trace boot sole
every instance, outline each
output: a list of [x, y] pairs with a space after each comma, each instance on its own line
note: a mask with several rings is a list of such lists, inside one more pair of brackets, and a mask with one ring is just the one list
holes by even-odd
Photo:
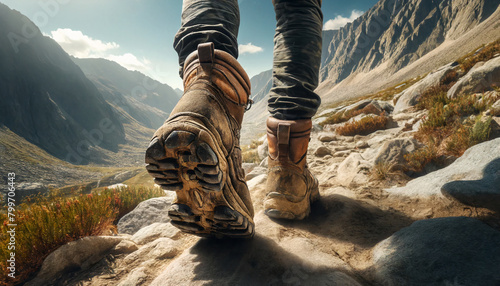
[[173, 130], [166, 137], [165, 141], [161, 142], [158, 138], [153, 139], [146, 152], [146, 169], [155, 179], [155, 183], [161, 186], [164, 190], [176, 192], [177, 200], [173, 203], [168, 212], [172, 224], [184, 232], [204, 237], [229, 238], [248, 238], [254, 236], [254, 224], [248, 217], [230, 207], [224, 198], [222, 190], [225, 186], [226, 175], [223, 167], [228, 165], [224, 156], [219, 156], [209, 144], [211, 140], [207, 140], [208, 131], [202, 130]]

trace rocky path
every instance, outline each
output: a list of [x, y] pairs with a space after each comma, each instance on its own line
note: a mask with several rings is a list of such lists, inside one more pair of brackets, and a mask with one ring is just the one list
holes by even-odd
[[[38, 276], [26, 285], [288, 285], [500, 285], [500, 137], [474, 146], [447, 167], [439, 170], [436, 166], [428, 165], [419, 178], [413, 179], [401, 172], [392, 172], [387, 166], [396, 167], [404, 163], [404, 155], [417, 149], [420, 145], [413, 137], [426, 113], [400, 104], [395, 112], [392, 102], [368, 100], [324, 112], [330, 113], [351, 109], [374, 108], [387, 113], [390, 119], [385, 129], [363, 136], [340, 136], [334, 132], [336, 125], [315, 126], [310, 145], [308, 161], [310, 168], [320, 181], [321, 200], [313, 205], [311, 216], [302, 221], [281, 221], [269, 219], [263, 212], [266, 177], [266, 142], [258, 148], [261, 164], [244, 164], [255, 210], [256, 236], [250, 240], [226, 240], [202, 239], [182, 233], [170, 224], [166, 214], [174, 195], [148, 200], [120, 220], [117, 233], [109, 236], [89, 237], [68, 244], [58, 249], [47, 258]], [[417, 84], [410, 92], [402, 93], [405, 104], [410, 105], [412, 93], [419, 89]], [[500, 122], [500, 112], [491, 109], [492, 125]], [[429, 76], [444, 76], [445, 72], [437, 71]], [[433, 82], [428, 78], [421, 82]]]
[[[375, 146], [387, 145], [387, 136], [397, 141], [407, 137], [399, 126], [366, 137], [352, 138], [338, 137], [334, 139], [331, 133], [324, 131], [316, 132], [311, 144], [311, 154], [317, 153], [322, 146], [331, 150], [332, 155], [310, 156], [311, 167], [321, 180], [321, 200], [314, 204], [311, 216], [303, 221], [274, 221], [263, 214], [262, 206], [265, 194], [264, 186], [266, 175], [257, 165], [249, 173], [249, 185], [256, 210], [256, 235], [253, 240], [237, 241], [201, 239], [181, 233], [169, 224], [166, 212], [174, 196], [153, 199], [145, 202], [120, 221], [118, 236], [91, 238], [70, 243], [53, 254], [54, 258], [47, 260], [37, 278], [27, 285], [46, 285], [58, 278], [54, 284], [77, 285], [482, 285], [498, 285], [500, 277], [496, 268], [500, 265], [500, 215], [493, 210], [468, 206], [447, 198], [436, 191], [424, 196], [405, 195], [403, 191], [395, 192], [390, 186], [405, 185], [403, 179], [376, 182], [370, 174]], [[500, 157], [500, 138], [471, 148], [475, 152], [490, 154], [494, 151]], [[62, 275], [70, 267], [82, 270]], [[432, 180], [434, 172], [420, 179], [424, 181]], [[370, 147], [355, 148], [360, 142], [366, 142]]]

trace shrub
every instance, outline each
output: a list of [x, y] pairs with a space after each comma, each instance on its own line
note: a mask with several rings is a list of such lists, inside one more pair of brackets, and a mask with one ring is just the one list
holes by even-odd
[[437, 162], [438, 158], [437, 149], [432, 146], [426, 146], [416, 150], [404, 156], [405, 159], [408, 163], [408, 170], [413, 171], [418, 173], [422, 171], [426, 165], [432, 162]]
[[477, 63], [481, 61], [486, 61], [493, 58], [495, 54], [500, 53], [500, 39], [499, 39], [489, 44], [480, 47], [473, 52], [468, 54], [461, 58], [457, 60], [463, 72], [466, 73]]
[[388, 122], [388, 118], [384, 115], [380, 116], [367, 116], [359, 120], [351, 122], [345, 123], [344, 125], [337, 128], [336, 131], [339, 135], [349, 136], [358, 135], [366, 135], [378, 130], [385, 129]]
[[[12, 279], [5, 274], [0, 277], [0, 283], [22, 283], [37, 271], [43, 261], [49, 254], [60, 246], [85, 236], [98, 235], [109, 228], [125, 214], [134, 208], [141, 201], [154, 197], [162, 196], [164, 192], [158, 189], [137, 188], [139, 189], [125, 188], [119, 190], [105, 190], [88, 194], [81, 194], [72, 198], [54, 196], [41, 197], [18, 206], [14, 212], [17, 224], [15, 245], [16, 271], [16, 279]], [[6, 262], [11, 252], [7, 247], [9, 239], [7, 233], [8, 227], [7, 214], [0, 214], [0, 218], [3, 223], [0, 227], [0, 267], [5, 270], [7, 266]]]
[[431, 87], [423, 92], [417, 103], [416, 107], [421, 110], [425, 109], [429, 110], [433, 108], [436, 104], [440, 104], [444, 105], [448, 104], [449, 100], [447, 96], [448, 86], [438, 85], [440, 86], [435, 86]]
[[491, 117], [489, 117], [485, 120], [482, 120], [480, 116], [474, 121], [470, 120], [466, 123], [457, 127], [455, 131], [451, 136], [449, 141], [446, 146], [446, 150], [451, 154], [458, 157], [462, 155], [469, 148], [475, 145], [488, 140], [490, 135], [491, 127]]

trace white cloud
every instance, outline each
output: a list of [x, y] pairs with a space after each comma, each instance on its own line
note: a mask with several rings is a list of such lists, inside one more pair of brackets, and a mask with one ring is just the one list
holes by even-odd
[[339, 29], [344, 26], [348, 23], [352, 22], [359, 17], [365, 12], [357, 10], [352, 10], [351, 14], [349, 18], [344, 17], [340, 15], [338, 16], [333, 19], [328, 20], [325, 24], [323, 28], [323, 30], [335, 30]]
[[117, 62], [120, 65], [130, 70], [137, 70], [149, 76], [154, 74], [151, 63], [147, 58], [139, 59], [134, 55], [130, 53], [120, 54], [112, 53], [117, 51], [120, 47], [116, 42], [104, 42], [100, 40], [94, 39], [84, 34], [80, 31], [76, 31], [69, 29], [59, 29], [55, 31], [52, 31], [50, 36], [69, 54], [78, 58], [102, 58]]
[[51, 32], [51, 37], [69, 54], [79, 58], [102, 57], [107, 54], [111, 50], [118, 49], [119, 47], [118, 43], [111, 42], [105, 43], [100, 40], [93, 39], [90, 37], [85, 35], [80, 31], [76, 31], [69, 29], [59, 29]]
[[118, 63], [124, 67], [130, 70], [137, 70], [141, 71], [148, 70], [148, 66], [151, 62], [146, 59], [140, 60], [134, 55], [130, 53], [125, 53], [127, 54], [119, 55], [110, 55], [105, 57], [106, 59], [117, 62]]
[[239, 54], [242, 55], [247, 53], [251, 54], [261, 52], [263, 51], [263, 48], [261, 47], [256, 46], [251, 43], [247, 43], [249, 44], [240, 44], [239, 47]]

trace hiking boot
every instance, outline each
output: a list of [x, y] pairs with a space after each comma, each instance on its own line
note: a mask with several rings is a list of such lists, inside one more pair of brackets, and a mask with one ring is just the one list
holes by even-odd
[[244, 70], [230, 54], [214, 49], [213, 43], [198, 45], [198, 50], [192, 53], [186, 60], [183, 71], [184, 87], [184, 94], [163, 126], [156, 131], [146, 152], [146, 169], [155, 178], [154, 182], [166, 190], [176, 192], [177, 197], [168, 212], [172, 224], [185, 232], [201, 236], [218, 237], [252, 237], [254, 233], [254, 224], [253, 219], [254, 211], [242, 167], [241, 150], [239, 146], [239, 137], [243, 115], [249, 103], [250, 82]]
[[303, 219], [309, 215], [310, 211], [310, 204], [319, 198], [318, 180], [315, 178], [307, 167], [306, 158], [312, 124], [311, 119], [297, 120], [278, 120], [270, 116], [267, 121], [267, 135], [269, 147], [267, 191], [268, 193], [264, 202], [265, 214], [272, 218], [289, 219]]

